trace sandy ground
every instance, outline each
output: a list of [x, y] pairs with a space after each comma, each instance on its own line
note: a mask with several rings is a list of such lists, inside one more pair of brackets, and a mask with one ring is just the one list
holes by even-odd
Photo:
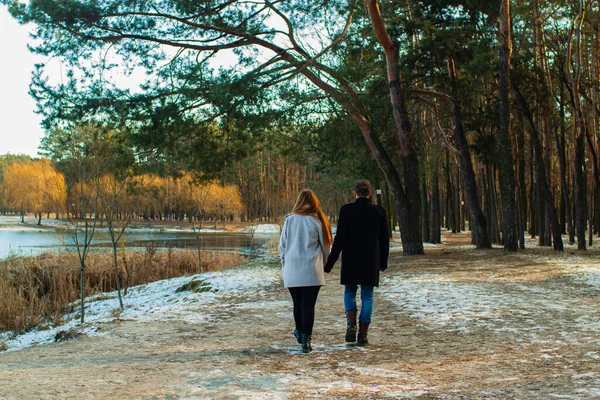
[[104, 336], [82, 336], [72, 340], [0, 354], [0, 399], [65, 399], [306, 398], [517, 399], [600, 399], [600, 277], [596, 263], [599, 253], [596, 249], [583, 253], [570, 250], [558, 255], [547, 249], [533, 249], [510, 255], [501, 250], [479, 251], [468, 249], [468, 235], [445, 236], [446, 245], [427, 249], [425, 256], [403, 257], [396, 248], [375, 299], [375, 310], [368, 348], [360, 348], [343, 343], [345, 326], [338, 264], [319, 296], [312, 354], [301, 354], [292, 335], [291, 303], [288, 293], [277, 284], [259, 293], [220, 294], [208, 310], [205, 304], [196, 311], [212, 317], [203, 322], [176, 320], [162, 322], [118, 320], [99, 326]]

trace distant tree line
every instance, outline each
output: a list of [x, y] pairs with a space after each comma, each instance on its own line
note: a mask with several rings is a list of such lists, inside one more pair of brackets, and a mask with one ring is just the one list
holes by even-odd
[[108, 174], [99, 176], [97, 183], [91, 180], [81, 184], [72, 181], [72, 186], [68, 186], [64, 175], [47, 159], [30, 159], [26, 157], [19, 157], [8, 162], [2, 172], [0, 183], [0, 200], [3, 214], [17, 213], [23, 218], [26, 214], [34, 213], [40, 224], [42, 216], [49, 218], [52, 212], [55, 218], [84, 218], [81, 203], [76, 200], [85, 197], [93, 191], [92, 186], [98, 186], [99, 199], [98, 216], [101, 221], [111, 205], [109, 201], [116, 186], [123, 185], [123, 189], [116, 198], [114, 214], [117, 220], [131, 213], [133, 217], [146, 220], [168, 220], [181, 221], [185, 219], [197, 221], [219, 221], [232, 220], [245, 212], [238, 188], [234, 185], [221, 185], [215, 182], [204, 182], [196, 180], [188, 173], [177, 178], [169, 177], [162, 177], [152, 174], [144, 174], [127, 177], [125, 181], [118, 181], [117, 177]]

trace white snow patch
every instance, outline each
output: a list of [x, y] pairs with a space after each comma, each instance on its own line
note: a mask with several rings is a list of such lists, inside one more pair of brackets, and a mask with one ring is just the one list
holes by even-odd
[[254, 233], [259, 234], [279, 234], [280, 232], [280, 226], [276, 224], [261, 224], [256, 227]]
[[585, 372], [587, 373], [582, 373], [573, 375], [572, 378], [575, 379], [592, 379], [597, 377], [599, 375], [595, 372]]
[[456, 329], [463, 330], [476, 323], [483, 323], [500, 317], [510, 302], [510, 296], [500, 293], [495, 293], [490, 290], [471, 283], [450, 281], [441, 275], [429, 274], [422, 274], [417, 276], [397, 275], [383, 279], [383, 284], [386, 289], [381, 291], [381, 295], [387, 298], [399, 306], [402, 311], [407, 313], [412, 317], [434, 326], [452, 327]]
[[[575, 334], [572, 329], [565, 331], [558, 330], [551, 325], [552, 318], [539, 320], [540, 312], [550, 315], [563, 315], [576, 306], [581, 309], [582, 305], [561, 299], [561, 294], [547, 288], [527, 285], [518, 282], [492, 283], [482, 281], [454, 280], [449, 275], [429, 273], [416, 275], [406, 275], [402, 274], [383, 278], [380, 295], [397, 305], [399, 312], [406, 313], [426, 325], [463, 332], [467, 332], [477, 328], [484, 328], [497, 332], [509, 332], [537, 342], [546, 335], [558, 336], [562, 340], [567, 340]], [[600, 332], [600, 323], [596, 320], [594, 311], [591, 307], [588, 314], [580, 316], [572, 322], [571, 328], [575, 328], [579, 331]]]
[[577, 280], [586, 284], [600, 291], [600, 264], [583, 264], [577, 263], [575, 264], [567, 264], [557, 265], [557, 267], [561, 268], [568, 274]]
[[598, 352], [589, 352], [584, 355], [587, 357], [589, 357], [595, 360], [600, 360], [600, 354], [599, 356]]
[[0, 228], [4, 230], [14, 229], [17, 230], [39, 230], [49, 226], [59, 228], [65, 228], [66, 224], [64, 220], [58, 220], [53, 218], [49, 219], [42, 218], [41, 222], [41, 226], [37, 225], [39, 219], [30, 217], [25, 217], [23, 223], [20, 216], [2, 216], [0, 219]]

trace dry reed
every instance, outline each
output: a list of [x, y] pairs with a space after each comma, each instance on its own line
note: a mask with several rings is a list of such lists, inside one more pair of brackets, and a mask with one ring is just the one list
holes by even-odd
[[[0, 332], [5, 331], [24, 332], [42, 323], [50, 323], [59, 324], [61, 316], [66, 312], [71, 312], [79, 295], [80, 276], [78, 255], [71, 253], [54, 254], [49, 253], [38, 256], [22, 257], [13, 257], [0, 261]], [[119, 252], [118, 265], [120, 282], [125, 293], [129, 287], [164, 279], [227, 268], [244, 262], [246, 258], [238, 254], [203, 252], [201, 256], [201, 268], [198, 267], [198, 253], [194, 250], [175, 250], [157, 251], [150, 246], [144, 251], [133, 251]], [[116, 290], [115, 275], [112, 251], [97, 251], [89, 254], [86, 260], [85, 275], [85, 295]]]

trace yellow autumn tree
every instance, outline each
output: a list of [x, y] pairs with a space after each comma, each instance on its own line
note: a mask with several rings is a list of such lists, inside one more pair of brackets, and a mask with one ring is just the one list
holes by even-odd
[[58, 171], [50, 161], [46, 159], [42, 159], [29, 164], [34, 168], [38, 168], [38, 173], [41, 174], [40, 185], [40, 190], [42, 199], [41, 208], [38, 212], [38, 216], [41, 217], [42, 212], [50, 213], [51, 212], [55, 212], [57, 220], [60, 216], [60, 212], [66, 209], [67, 193], [67, 185], [64, 175]]
[[136, 210], [143, 218], [148, 220], [161, 212], [166, 202], [168, 184], [165, 179], [153, 174], [144, 174], [133, 178], [130, 186], [137, 186], [138, 200], [136, 203]]
[[238, 214], [243, 210], [243, 205], [238, 187], [234, 185], [230, 185], [222, 186], [216, 183], [212, 183], [209, 187], [206, 203], [206, 211], [216, 217], [215, 219], [221, 219], [225, 225], [226, 219]]
[[36, 213], [38, 217], [38, 224], [41, 224], [41, 217], [43, 213], [55, 212], [58, 218], [62, 210], [64, 210], [67, 196], [67, 192], [66, 183], [63, 175], [57, 171], [50, 161], [46, 159], [42, 159], [27, 163], [15, 162], [6, 168], [4, 179], [4, 185], [8, 202], [12, 207], [20, 212], [23, 223], [25, 213], [30, 212]]
[[25, 164], [20, 162], [16, 162], [7, 166], [4, 178], [4, 185], [6, 192], [6, 198], [8, 203], [11, 208], [18, 211], [21, 215], [22, 222], [24, 222], [24, 216], [31, 208], [33, 193], [31, 189], [32, 185], [30, 173], [31, 169]]

